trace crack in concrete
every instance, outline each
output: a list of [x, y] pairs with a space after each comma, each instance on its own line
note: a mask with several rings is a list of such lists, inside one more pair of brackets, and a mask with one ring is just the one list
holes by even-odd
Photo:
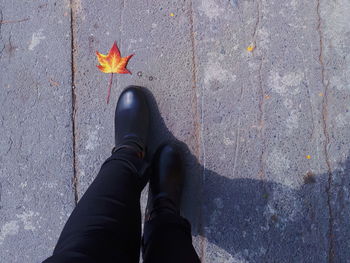
[[[198, 108], [198, 100], [197, 73], [197, 68], [195, 46], [196, 39], [195, 41], [194, 25], [193, 2], [190, 0], [189, 5], [190, 34], [192, 55], [192, 78], [193, 88], [192, 86], [193, 94], [193, 99], [192, 103], [193, 107], [193, 111], [195, 116], [194, 126], [196, 142], [196, 155], [199, 160], [201, 155], [202, 163], [202, 184], [200, 188], [202, 192], [205, 179], [205, 165], [206, 167], [205, 158], [205, 150], [203, 138], [203, 132], [204, 114], [203, 116], [204, 97], [201, 93], [201, 103], [200, 114]], [[202, 220], [203, 217], [201, 208], [199, 210], [198, 220], [199, 222], [199, 232], [203, 234], [200, 237], [200, 254], [201, 262], [205, 263], [205, 259], [206, 241], [204, 232], [204, 228]], [[203, 193], [200, 195], [203, 196]]]
[[[7, 47], [7, 49], [5, 44], [6, 51], [8, 52], [8, 63], [10, 63], [14, 52], [16, 51], [17, 47], [18, 46], [14, 46], [11, 40], [12, 36], [11, 33], [9, 34], [8, 43], [9, 43]], [[12, 27], [11, 29], [10, 33], [12, 31]]]
[[198, 114], [198, 110], [197, 91], [198, 90], [197, 83], [197, 66], [196, 62], [195, 45], [194, 25], [193, 16], [193, 12], [192, 1], [190, 1], [189, 15], [190, 25], [190, 32], [192, 56], [191, 55], [192, 69], [192, 79], [194, 95], [193, 97], [193, 101], [195, 117], [195, 130], [196, 144], [197, 148], [196, 151], [196, 156], [199, 157], [200, 155], [201, 127]]
[[260, 12], [261, 6], [260, 8], [261, 4], [261, 0], [257, 0], [256, 3], [257, 3], [256, 7], [257, 11], [257, 18], [253, 31], [253, 41], [255, 48], [256, 46], [256, 40], [257, 30], [260, 24], [261, 15]]
[[309, 85], [308, 83], [306, 84], [307, 90], [306, 88], [307, 94], [307, 96], [309, 101], [309, 105], [310, 109], [311, 117], [312, 126], [310, 136], [310, 141], [312, 141], [314, 136], [315, 127], [314, 118], [314, 113], [312, 103], [310, 91]]
[[323, 43], [324, 36], [321, 28], [322, 20], [321, 22], [320, 4], [320, 0], [317, 0], [316, 11], [318, 20], [317, 29], [319, 36], [320, 51], [319, 54], [319, 62], [321, 66], [321, 74], [322, 84], [324, 88], [324, 94], [322, 104], [322, 116], [324, 136], [325, 136], [324, 151], [328, 173], [328, 183], [326, 188], [327, 198], [327, 204], [329, 212], [329, 228], [328, 233], [329, 243], [328, 258], [328, 262], [333, 263], [334, 261], [334, 250], [333, 229], [334, 219], [333, 214], [333, 210], [331, 204], [331, 190], [333, 178], [329, 157], [328, 148], [330, 141], [328, 130], [327, 120], [328, 114], [328, 96], [329, 81], [326, 81], [325, 72], [324, 60]]
[[[265, 145], [266, 145], [264, 133], [264, 90], [262, 80], [262, 70], [264, 58], [264, 56], [262, 56], [260, 60], [258, 72], [259, 85], [260, 97], [259, 106], [258, 104], [259, 110], [259, 123], [260, 135], [262, 139], [262, 147], [260, 159], [260, 165], [261, 169], [259, 173], [259, 178], [260, 176], [263, 181], [265, 177], [264, 165], [265, 157]], [[257, 6], [257, 19], [254, 28], [253, 33], [253, 37], [254, 46], [256, 46], [256, 41], [258, 28], [260, 27], [261, 15], [261, 0], [256, 0]]]
[[[3, 22], [2, 24], [3, 18], [3, 13], [1, 9], [0, 12], [0, 23], [1, 21], [0, 26], [0, 41], [3, 42], [2, 31], [2, 26]], [[5, 44], [3, 44], [3, 47], [0, 51], [0, 59], [1, 61], [3, 54], [4, 49], [5, 51]]]
[[260, 159], [260, 167], [261, 165], [260, 176], [263, 181], [265, 177], [264, 165], [265, 159], [265, 147], [266, 145], [264, 133], [265, 132], [264, 125], [265, 127], [264, 118], [265, 116], [264, 111], [265, 113], [264, 106], [264, 90], [262, 80], [262, 69], [264, 58], [263, 56], [260, 61], [259, 68], [259, 88], [261, 95], [259, 103], [259, 114], [260, 112], [259, 121], [260, 135], [262, 139], [262, 147]]
[[9, 146], [5, 154], [4, 153], [5, 157], [11, 150], [13, 145], [13, 141], [11, 137], [9, 137]]
[[[310, 140], [311, 142], [314, 136], [315, 127], [314, 118], [314, 114], [313, 105], [311, 97], [310, 86], [309, 88], [309, 83], [306, 73], [305, 76], [306, 82], [305, 84], [307, 89], [306, 90], [309, 103], [310, 110], [311, 116], [312, 127], [311, 131]], [[303, 68], [304, 68], [303, 72], [306, 72], [305, 64], [305, 60], [303, 55]]]
[[233, 169], [232, 173], [232, 177], [235, 178], [237, 162], [238, 162], [238, 154], [240, 146], [240, 142], [239, 138], [240, 134], [240, 116], [238, 119], [238, 125], [236, 129], [235, 147], [234, 156]]
[[73, 147], [72, 145], [73, 151], [73, 176], [72, 180], [74, 195], [75, 205], [77, 205], [79, 197], [78, 192], [78, 179], [76, 155], [76, 119], [76, 102], [75, 79], [75, 67], [76, 69], [75, 62], [75, 50], [76, 52], [75, 43], [75, 36], [74, 27], [75, 19], [74, 0], [70, 0], [70, 11], [71, 33], [71, 82], [72, 88], [71, 92], [72, 100], [72, 114], [71, 118], [72, 122], [72, 139]]
[[[259, 124], [258, 126], [260, 131], [261, 145], [261, 152], [259, 160], [260, 164], [260, 170], [258, 175], [261, 181], [261, 186], [266, 195], [268, 192], [266, 185], [265, 165], [264, 165], [266, 157], [265, 150], [266, 146], [265, 125], [264, 121], [265, 119], [265, 92], [263, 87], [262, 70], [265, 58], [262, 53], [260, 60], [258, 71], [259, 88], [260, 94], [260, 98], [258, 107], [259, 109]], [[256, 42], [258, 27], [259, 29], [262, 17], [261, 12], [262, 0], [257, 0], [257, 20], [253, 32], [253, 39], [254, 47], [257, 48]], [[267, 240], [267, 253], [264, 255], [268, 255], [271, 248], [271, 241]]]
[[[311, 115], [311, 119], [312, 125], [310, 136], [310, 141], [312, 141], [314, 137], [315, 128], [314, 115], [314, 107], [312, 101], [310, 87], [310, 82], [307, 76], [307, 70], [305, 67], [306, 62], [304, 53], [299, 49], [301, 48], [297, 48], [297, 49], [300, 54], [302, 58], [303, 64], [302, 62], [303, 68], [303, 72], [305, 72], [305, 82], [302, 83], [306, 86], [307, 97], [308, 97], [310, 111]], [[312, 48], [309, 49], [312, 50]], [[311, 45], [312, 47], [312, 44]]]

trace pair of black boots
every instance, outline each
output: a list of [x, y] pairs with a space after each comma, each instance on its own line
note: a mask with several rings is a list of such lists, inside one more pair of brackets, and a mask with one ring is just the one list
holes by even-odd
[[[149, 179], [150, 185], [149, 200], [146, 211], [146, 221], [151, 219], [160, 214], [165, 212], [169, 213], [180, 214], [180, 209], [181, 197], [184, 179], [182, 155], [174, 143], [163, 143], [157, 150], [153, 158], [151, 168], [151, 172], [147, 172], [141, 175], [141, 191]], [[150, 110], [144, 88], [135, 86], [128, 86], [121, 94], [118, 101], [115, 114], [115, 141], [116, 145], [114, 152], [122, 148], [128, 148], [134, 151], [139, 158], [145, 158], [147, 151], [147, 146], [149, 134], [150, 116]]]

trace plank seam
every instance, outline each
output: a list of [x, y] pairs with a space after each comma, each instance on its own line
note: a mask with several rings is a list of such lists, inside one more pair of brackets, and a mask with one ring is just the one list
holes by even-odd
[[[194, 93], [193, 98], [193, 103], [195, 118], [194, 127], [195, 131], [196, 145], [196, 155], [199, 159], [201, 154], [202, 158], [202, 182], [201, 191], [203, 191], [203, 186], [205, 178], [205, 150], [203, 138], [203, 124], [204, 120], [203, 113], [204, 98], [202, 93], [201, 96], [200, 117], [199, 115], [198, 104], [198, 100], [197, 73], [197, 69], [195, 47], [194, 20], [193, 5], [192, 0], [189, 0], [189, 6], [190, 33], [192, 56], [192, 80], [193, 86], [192, 88]], [[206, 240], [204, 234], [203, 224], [202, 219], [203, 218], [202, 213], [201, 206], [200, 206], [198, 218], [199, 224], [199, 232], [203, 234], [200, 237], [200, 254], [201, 262], [205, 263], [205, 254]]]
[[72, 150], [73, 156], [73, 173], [72, 184], [74, 193], [74, 197], [75, 205], [77, 205], [79, 197], [78, 192], [78, 176], [76, 164], [76, 108], [76, 102], [75, 79], [75, 37], [74, 30], [75, 18], [74, 11], [75, 13], [74, 6], [74, 0], [70, 0], [70, 19], [71, 25], [70, 23], [71, 37], [71, 87], [72, 109], [71, 107], [72, 113], [71, 119], [72, 123], [72, 144], [73, 152]]
[[317, 31], [319, 35], [319, 43], [320, 47], [319, 58], [319, 62], [321, 66], [321, 76], [322, 84], [324, 88], [324, 94], [322, 102], [322, 114], [323, 130], [325, 138], [324, 149], [325, 159], [328, 171], [328, 180], [326, 188], [327, 198], [327, 203], [329, 214], [329, 224], [328, 235], [329, 241], [328, 239], [329, 244], [328, 255], [328, 262], [333, 263], [334, 261], [334, 251], [333, 228], [334, 221], [333, 214], [333, 210], [331, 204], [331, 190], [333, 178], [329, 157], [328, 149], [330, 141], [328, 130], [327, 118], [328, 116], [328, 93], [329, 81], [326, 81], [325, 73], [324, 58], [324, 52], [323, 48], [324, 44], [324, 36], [321, 28], [322, 20], [321, 22], [320, 0], [317, 0], [316, 10], [317, 14], [318, 22], [317, 27]]

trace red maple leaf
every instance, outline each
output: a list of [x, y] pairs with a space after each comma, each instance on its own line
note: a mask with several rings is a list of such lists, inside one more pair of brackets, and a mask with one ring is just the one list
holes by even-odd
[[116, 43], [115, 41], [112, 47], [107, 55], [104, 55], [96, 51], [96, 54], [100, 65], [96, 65], [100, 70], [101, 71], [105, 73], [111, 73], [111, 76], [108, 90], [107, 99], [107, 105], [109, 102], [110, 94], [112, 83], [113, 77], [113, 73], [124, 74], [131, 74], [131, 73], [126, 67], [128, 63], [128, 62], [133, 55], [133, 54], [126, 57], [121, 57], [121, 55], [118, 47]]

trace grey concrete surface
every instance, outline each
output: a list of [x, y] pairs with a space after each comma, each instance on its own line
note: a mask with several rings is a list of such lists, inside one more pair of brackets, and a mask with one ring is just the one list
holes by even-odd
[[[39, 262], [50, 255], [65, 221], [79, 199], [93, 180], [113, 146], [113, 114], [118, 95], [128, 85], [141, 85], [148, 88], [153, 111], [151, 153], [163, 140], [176, 139], [185, 143], [187, 182], [184, 195], [183, 213], [192, 223], [194, 245], [203, 262], [350, 262], [350, 18], [350, 2], [346, 0], [329, 1], [203, 0], [167, 1], [106, 0], [101, 2], [76, 0], [52, 1], [4, 1], [0, 2], [1, 13], [0, 58], [1, 67], [0, 158], [0, 262]], [[115, 75], [110, 104], [105, 103], [109, 76], [98, 71], [95, 50], [106, 54], [116, 39], [123, 56], [135, 54], [128, 66], [133, 75]], [[142, 195], [142, 208], [147, 202], [147, 188]], [[246, 50], [250, 44], [254, 47], [252, 51]]]
[[65, 4], [41, 1], [1, 1], [1, 17], [0, 48], [1, 52], [0, 131], [0, 262], [39, 262], [49, 255], [66, 220], [74, 207], [74, 192], [72, 186], [73, 164], [72, 130], [71, 65], [71, 37], [69, 7]]

